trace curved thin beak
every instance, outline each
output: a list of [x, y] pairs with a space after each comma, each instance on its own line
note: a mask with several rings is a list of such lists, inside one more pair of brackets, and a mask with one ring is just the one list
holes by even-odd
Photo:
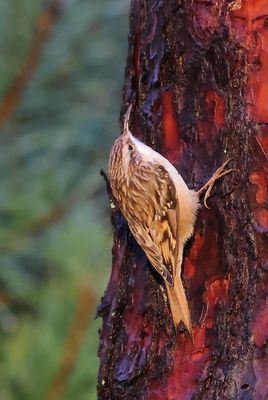
[[124, 121], [123, 134], [131, 134], [129, 128], [129, 120], [132, 108], [132, 104], [130, 104], [125, 115]]

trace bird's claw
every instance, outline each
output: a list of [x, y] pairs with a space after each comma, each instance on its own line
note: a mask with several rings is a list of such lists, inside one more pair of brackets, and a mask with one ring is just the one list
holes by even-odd
[[199, 196], [205, 189], [206, 191], [204, 198], [204, 204], [206, 208], [209, 208], [207, 204], [207, 200], [210, 196], [211, 192], [215, 182], [219, 179], [231, 172], [236, 170], [234, 169], [229, 169], [225, 171], [224, 170], [224, 169], [228, 163], [233, 159], [231, 158], [230, 158], [224, 162], [216, 171], [206, 184], [197, 192]]

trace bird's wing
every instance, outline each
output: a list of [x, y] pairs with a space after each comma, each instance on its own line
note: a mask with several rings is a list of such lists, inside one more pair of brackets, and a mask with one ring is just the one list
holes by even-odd
[[151, 237], [147, 231], [139, 224], [132, 221], [131, 225], [129, 224], [130, 229], [132, 233], [136, 240], [145, 252], [151, 264], [167, 283], [171, 286], [173, 286], [174, 282], [173, 276], [170, 272], [165, 266], [161, 252], [158, 246], [153, 241]]
[[156, 170], [155, 166], [147, 169], [152, 177], [143, 182], [143, 189], [146, 200], [143, 204], [143, 212], [136, 213], [135, 217], [131, 219], [130, 228], [134, 236], [147, 255], [152, 265], [169, 285], [173, 286], [173, 276], [177, 273], [179, 241], [179, 202], [174, 184], [168, 173], [164, 167], [160, 166]]

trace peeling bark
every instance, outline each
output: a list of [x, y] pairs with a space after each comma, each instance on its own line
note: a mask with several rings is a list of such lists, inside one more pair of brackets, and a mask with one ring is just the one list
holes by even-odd
[[266, 0], [218, 1], [131, 0], [129, 51], [127, 63], [122, 116], [129, 103], [133, 103], [131, 131], [143, 141], [164, 155], [174, 164], [190, 187], [197, 189], [204, 184], [223, 160], [231, 157], [237, 172], [229, 175], [217, 184], [209, 201], [210, 210], [200, 209], [194, 235], [186, 246], [184, 254], [184, 280], [194, 326], [194, 344], [183, 330], [176, 336], [167, 302], [163, 294], [164, 286], [129, 232], [126, 222], [117, 209], [113, 211], [112, 220], [114, 235], [113, 261], [111, 277], [98, 312], [103, 318], [99, 355], [100, 359], [98, 398], [102, 400], [122, 399], [245, 400], [268, 400], [268, 316], [267, 283], [268, 273], [268, 211], [267, 207], [268, 133], [268, 6]]

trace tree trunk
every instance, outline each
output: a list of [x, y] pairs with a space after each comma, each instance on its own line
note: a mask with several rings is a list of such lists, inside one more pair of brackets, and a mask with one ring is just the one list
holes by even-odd
[[183, 329], [176, 336], [162, 282], [131, 235], [126, 222], [118, 210], [114, 210], [112, 216], [114, 240], [112, 274], [99, 310], [103, 320], [99, 353], [100, 359], [98, 398], [102, 400], [137, 399], [161, 400], [268, 399], [268, 303], [267, 298], [268, 258], [267, 161], [268, 145], [268, 7], [266, 0], [249, 0], [233, 2], [229, 0], [183, 0], [131, 0], [129, 51], [127, 63], [122, 116], [131, 102], [133, 106], [130, 128], [135, 135], [169, 159], [176, 167], [190, 188], [199, 189], [225, 159], [232, 158], [232, 166], [237, 170], [217, 183], [208, 202], [210, 210], [200, 207], [194, 235], [185, 248], [183, 274], [194, 327], [194, 342]]

